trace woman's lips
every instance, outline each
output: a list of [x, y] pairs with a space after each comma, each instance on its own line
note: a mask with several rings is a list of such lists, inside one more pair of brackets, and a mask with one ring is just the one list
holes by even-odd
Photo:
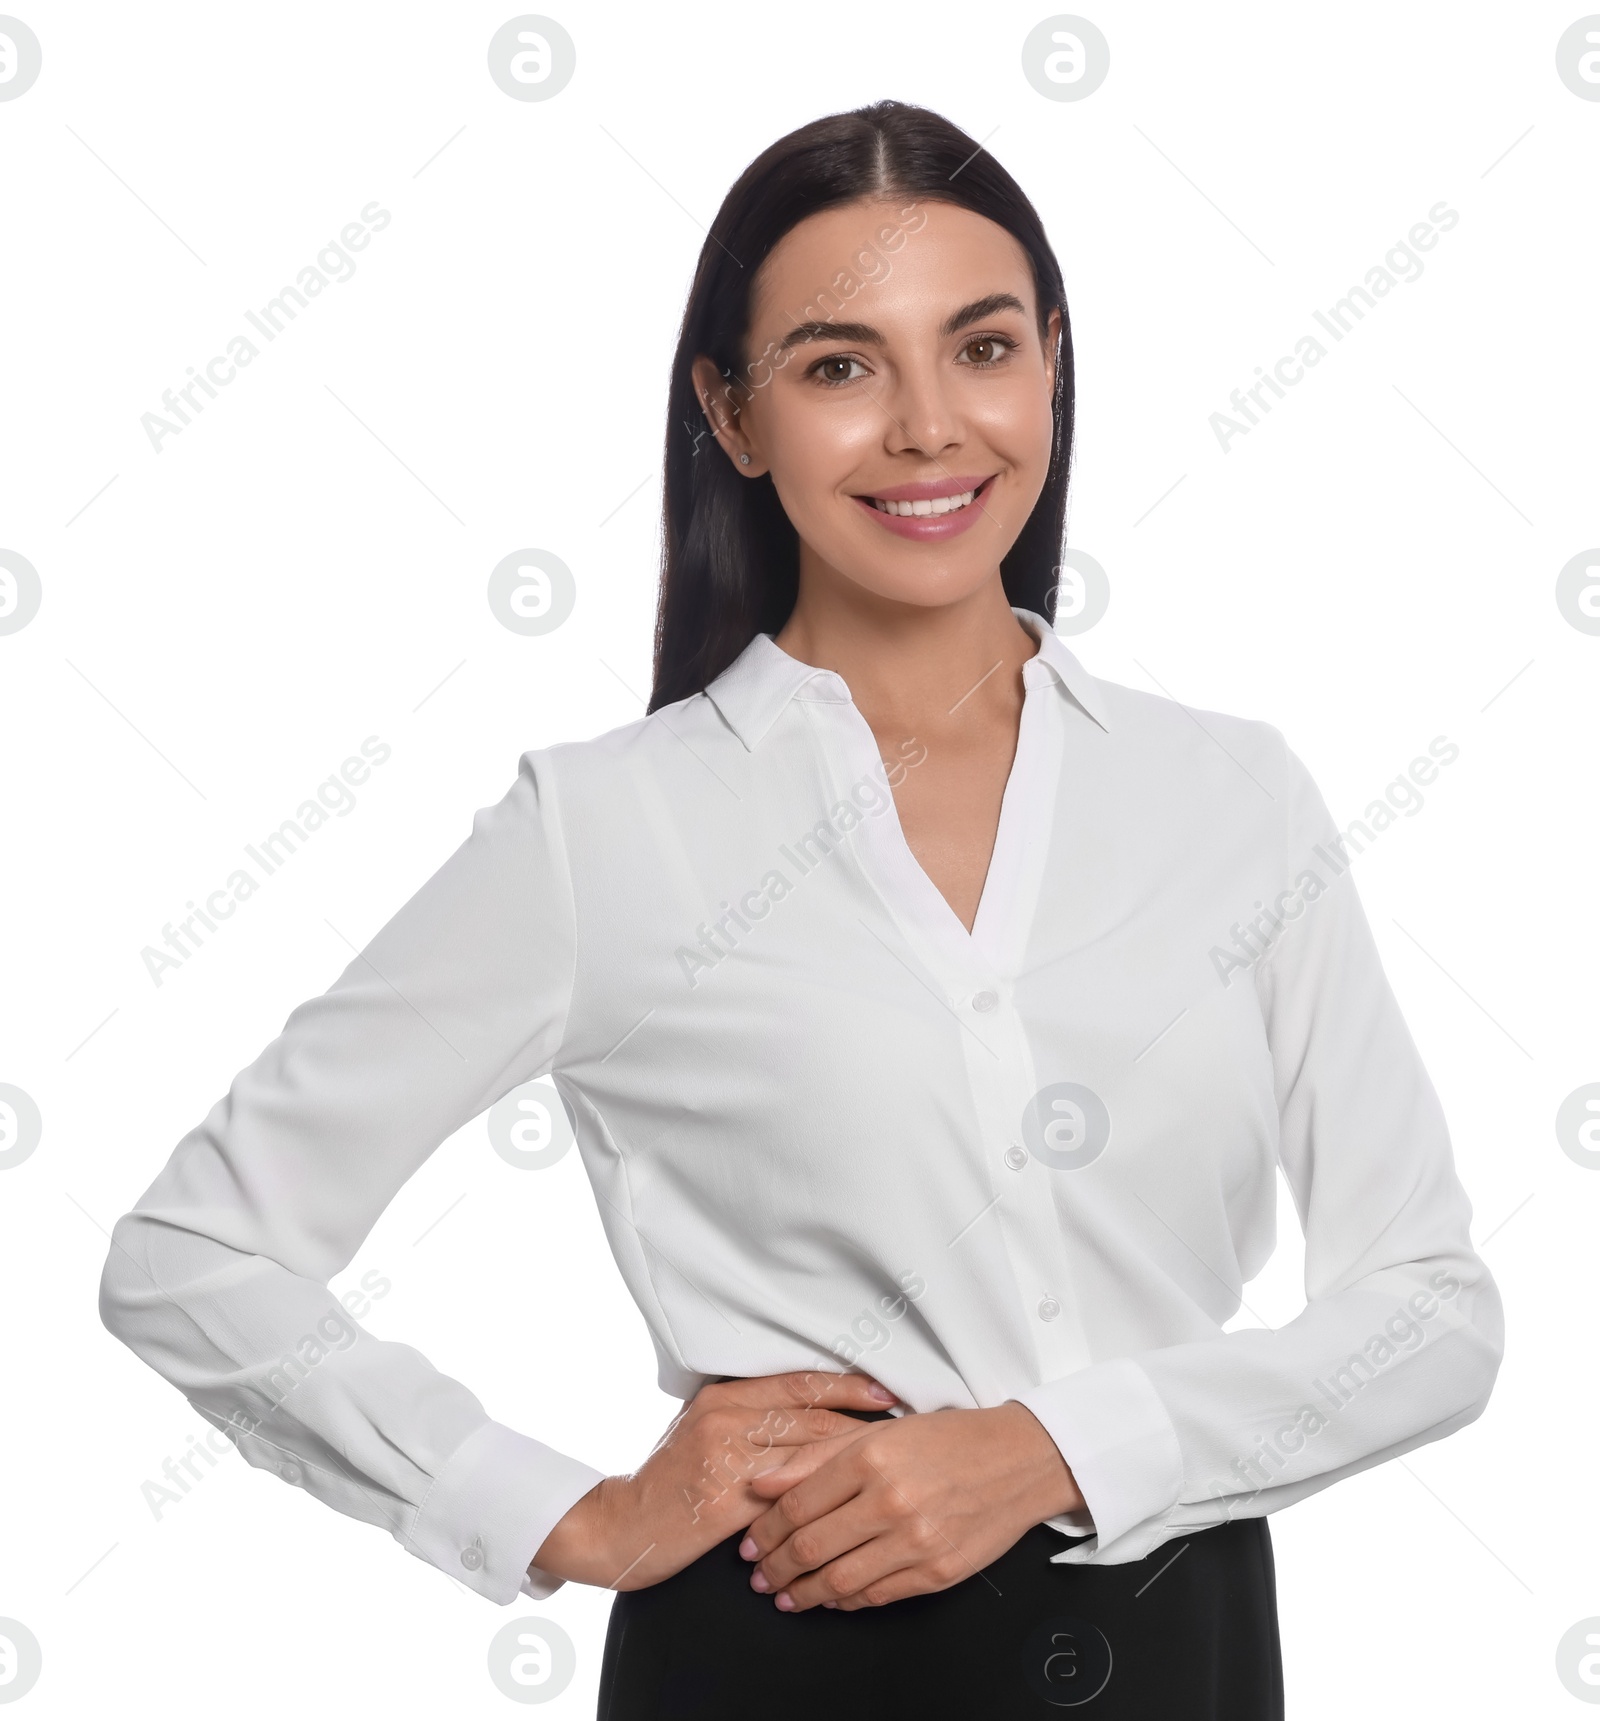
[[971, 502], [943, 513], [908, 514], [887, 512], [875, 504], [871, 497], [857, 496], [852, 498], [881, 526], [899, 536], [916, 541], [940, 541], [957, 535], [969, 529], [981, 513], [983, 500], [992, 487], [995, 478], [991, 477], [976, 485]]

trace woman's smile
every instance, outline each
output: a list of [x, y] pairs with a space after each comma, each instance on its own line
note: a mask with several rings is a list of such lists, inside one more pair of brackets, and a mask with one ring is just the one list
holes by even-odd
[[887, 530], [916, 541], [943, 540], [968, 530], [983, 510], [973, 504], [993, 486], [997, 473], [986, 477], [963, 475], [899, 485], [852, 497]]

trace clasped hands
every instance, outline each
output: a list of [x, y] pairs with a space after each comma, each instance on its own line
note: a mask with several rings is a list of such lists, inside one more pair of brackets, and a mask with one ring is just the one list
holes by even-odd
[[861, 1373], [801, 1372], [707, 1384], [688, 1402], [637, 1473], [603, 1480], [562, 1518], [533, 1561], [543, 1572], [619, 1590], [659, 1583], [743, 1527], [740, 1553], [752, 1562], [751, 1585], [786, 1612], [821, 1606], [850, 1610], [944, 1589], [976, 1573], [1007, 1550], [1034, 1524], [1085, 1504], [1070, 1471], [1046, 1430], [1026, 1407], [1012, 1400], [990, 1409], [950, 1409], [867, 1422], [840, 1413], [843, 1409], [882, 1410], [896, 1402], [892, 1393]]

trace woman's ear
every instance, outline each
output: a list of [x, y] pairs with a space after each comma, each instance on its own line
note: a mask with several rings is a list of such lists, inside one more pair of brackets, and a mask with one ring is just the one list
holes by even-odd
[[742, 475], [753, 477], [765, 473], [766, 467], [747, 431], [739, 386], [722, 375], [713, 360], [704, 354], [694, 360], [691, 375], [700, 409], [717, 441]]
[[1053, 307], [1049, 315], [1045, 343], [1045, 355], [1049, 392], [1054, 395], [1061, 329], [1061, 312], [1059, 307]]

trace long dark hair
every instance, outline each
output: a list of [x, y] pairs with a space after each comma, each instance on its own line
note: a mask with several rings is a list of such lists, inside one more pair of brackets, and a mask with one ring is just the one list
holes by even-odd
[[1060, 268], [1035, 209], [1010, 174], [959, 127], [929, 109], [889, 100], [814, 121], [779, 139], [753, 161], [727, 193], [699, 256], [673, 360], [665, 454], [662, 559], [650, 711], [701, 691], [761, 632], [777, 633], [793, 610], [798, 588], [799, 543], [769, 476], [752, 479], [738, 474], [714, 441], [692, 379], [695, 356], [709, 355], [733, 391], [748, 386], [762, 362], [746, 363], [751, 278], [787, 232], [816, 212], [868, 196], [953, 203], [991, 220], [1014, 236], [1030, 259], [1042, 337], [1052, 308], [1062, 313], [1053, 405], [1054, 436], [1047, 478], [1035, 507], [1000, 569], [1008, 601], [1053, 622], [1072, 451], [1074, 380], [1071, 335]]

